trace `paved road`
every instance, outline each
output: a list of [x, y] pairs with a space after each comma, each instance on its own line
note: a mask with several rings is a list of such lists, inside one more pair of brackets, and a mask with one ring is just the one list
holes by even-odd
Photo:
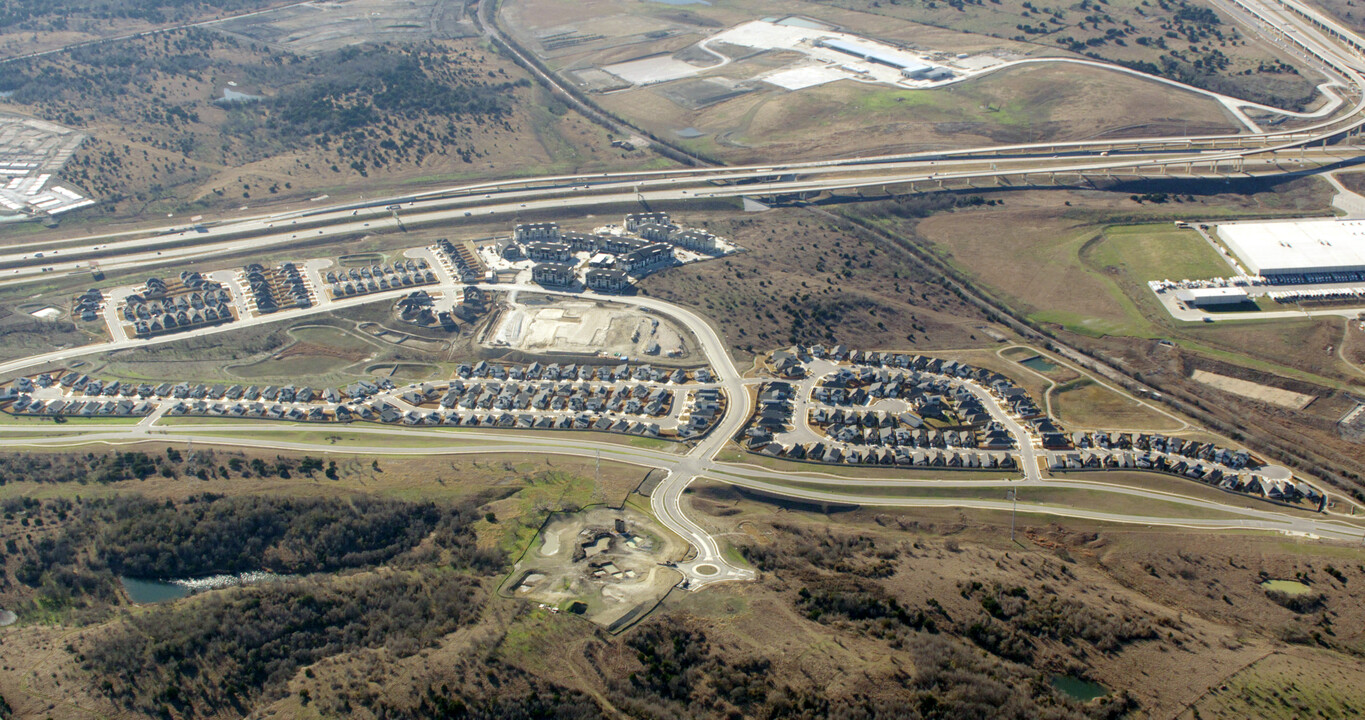
[[[727, 168], [695, 169], [506, 181], [428, 193], [400, 208], [403, 224], [458, 223], [462, 218], [637, 202], [844, 191], [879, 186], [993, 179], [998, 182], [1057, 173], [1165, 172], [1182, 164], [1192, 176], [1281, 175], [1302, 171], [1286, 151], [1304, 156], [1302, 147], [1365, 125], [1364, 96], [1344, 114], [1295, 130], [1245, 134], [1015, 145], [939, 153]], [[696, 557], [681, 568], [694, 588], [720, 581], [752, 577], [751, 571], [726, 562], [715, 539], [685, 513], [682, 498], [690, 481], [704, 474], [753, 489], [819, 501], [866, 504], [969, 507], [1008, 510], [1007, 501], [886, 498], [785, 486], [753, 478], [773, 473], [716, 462], [715, 456], [746, 419], [752, 406], [748, 391], [717, 333], [696, 313], [649, 298], [602, 298], [646, 308], [674, 317], [694, 332], [726, 392], [730, 406], [717, 428], [683, 457], [614, 446], [603, 455], [666, 469], [669, 475], [650, 496], [658, 520], [696, 547]], [[202, 230], [171, 229], [166, 235], [116, 240], [88, 253], [60, 248], [44, 259], [0, 256], [18, 280], [28, 280], [52, 266], [56, 273], [82, 271], [85, 260], [95, 256], [107, 269], [145, 267], [396, 227], [398, 222], [378, 206], [349, 206], [258, 217]], [[1359, 51], [1365, 41], [1293, 0], [1233, 0], [1241, 9], [1273, 27], [1294, 29], [1285, 40], [1335, 71], [1352, 87], [1365, 88]], [[1148, 517], [1039, 505], [1033, 511], [1115, 522], [1298, 532], [1339, 539], [1359, 539], [1363, 531], [1343, 523], [1260, 511], [1233, 520]], [[295, 311], [186, 333], [151, 342], [122, 339], [102, 345], [62, 350], [0, 365], [0, 375], [117, 348], [144, 346], [304, 315]], [[152, 419], [130, 431], [92, 432], [77, 438], [3, 440], [5, 444], [51, 445], [64, 442], [122, 442], [149, 437], [239, 443], [231, 438], [158, 432]], [[497, 436], [498, 446], [513, 451], [595, 455], [597, 444], [527, 438], [511, 434]], [[327, 310], [396, 297], [399, 291], [328, 303]], [[411, 453], [413, 449], [380, 445], [346, 450], [376, 454]], [[1031, 452], [1022, 486], [1043, 484]], [[252, 440], [252, 446], [315, 449], [312, 445]], [[1185, 503], [1224, 513], [1227, 506], [1188, 498]], [[535, 286], [503, 286], [507, 289], [562, 296]], [[449, 452], [474, 452], [479, 449], [450, 448]]]

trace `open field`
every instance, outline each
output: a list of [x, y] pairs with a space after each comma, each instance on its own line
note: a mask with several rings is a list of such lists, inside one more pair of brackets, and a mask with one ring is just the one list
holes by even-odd
[[[667, 96], [669, 85], [647, 87], [599, 97], [601, 105], [637, 122], [658, 136], [674, 139], [690, 149], [734, 163], [756, 162], [773, 157], [808, 159], [945, 147], [1079, 139], [1110, 135], [1179, 133], [1190, 127], [1202, 132], [1228, 132], [1234, 129], [1221, 106], [1208, 98], [1197, 98], [1133, 78], [1086, 67], [1028, 66], [1006, 70], [942, 89], [908, 90], [869, 87], [852, 81], [841, 81], [793, 92], [768, 87], [695, 110], [680, 106]], [[688, 127], [702, 134], [690, 140], [677, 134]]]
[[1231, 675], [1223, 685], [1213, 689], [1187, 712], [1177, 717], [1184, 719], [1197, 717], [1227, 719], [1255, 717], [1267, 720], [1287, 720], [1312, 714], [1328, 717], [1346, 717], [1357, 713], [1365, 703], [1365, 689], [1361, 688], [1356, 673], [1358, 666], [1330, 654], [1296, 648], [1281, 652], [1274, 652]]
[[1141, 284], [1151, 280], [1203, 279], [1229, 276], [1232, 269], [1195, 230], [1177, 228], [1164, 223], [1107, 227], [1102, 238], [1085, 249], [1087, 263], [1094, 267], [1113, 268]]
[[[1140, 6], [1129, 0], [1088, 15], [1085, 8], [1038, 8], [1008, 0], [1002, 4], [892, 4], [855, 0], [827, 3], [760, 0], [687, 5], [600, 0], [575, 4], [572, 13], [550, 0], [516, 0], [501, 4], [502, 25], [564, 79], [592, 93], [605, 108], [697, 153], [733, 162], [752, 162], [764, 157], [806, 158], [985, 143], [1230, 130], [1237, 124], [1216, 101], [1124, 74], [1078, 65], [1033, 65], [1010, 68], [937, 90], [905, 91], [845, 79], [791, 92], [761, 79], [803, 57], [800, 52], [755, 49], [721, 43], [707, 50], [695, 44], [728, 28], [760, 18], [781, 18], [795, 13], [837, 29], [952, 62], [983, 67], [1030, 56], [1102, 59], [1242, 98], [1299, 108], [1320, 103], [1316, 76], [1300, 75], [1275, 48], [1243, 33], [1228, 19], [1198, 2]], [[602, 68], [615, 68], [631, 81], [608, 75]]]
[[694, 220], [679, 212], [684, 224], [699, 225], [740, 245], [745, 251], [716, 262], [683, 266], [652, 275], [640, 285], [650, 295], [689, 307], [711, 320], [741, 360], [769, 349], [796, 343], [848, 344], [853, 347], [905, 347], [908, 343], [921, 350], [983, 346], [992, 341], [976, 329], [983, 323], [959, 300], [931, 282], [933, 276], [897, 250], [866, 239], [833, 221], [786, 207], [755, 216], [715, 213]]
[[1121, 395], [1087, 378], [1083, 378], [1059, 386], [1050, 394], [1050, 406], [1055, 416], [1068, 428], [1086, 428], [1131, 431], [1171, 431], [1180, 429], [1180, 423], [1145, 406], [1130, 398]]

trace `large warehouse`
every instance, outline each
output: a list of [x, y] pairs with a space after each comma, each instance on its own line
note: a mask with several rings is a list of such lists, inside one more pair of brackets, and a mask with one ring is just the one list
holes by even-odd
[[1217, 226], [1218, 235], [1241, 260], [1249, 274], [1264, 276], [1365, 272], [1365, 220], [1322, 220], [1266, 222], [1227, 224]]

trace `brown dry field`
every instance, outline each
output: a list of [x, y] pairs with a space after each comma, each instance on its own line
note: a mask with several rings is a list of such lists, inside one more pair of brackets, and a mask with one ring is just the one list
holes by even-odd
[[1155, 431], [1172, 431], [1180, 429], [1180, 424], [1173, 419], [1160, 414], [1091, 380], [1082, 380], [1057, 387], [1050, 395], [1053, 415], [1068, 428], [1084, 428], [1112, 430]]
[[[594, 96], [601, 105], [693, 150], [729, 162], [755, 162], [779, 156], [798, 159], [992, 143], [1171, 133], [1236, 131], [1240, 126], [1213, 100], [1126, 75], [1088, 67], [1037, 66], [1005, 70], [941, 90], [907, 92], [843, 81], [790, 93], [770, 86], [700, 109], [678, 105], [665, 94], [693, 80], [687, 79]], [[971, 53], [994, 52], [1013, 56], [1075, 56], [1056, 44], [1055, 37], [1105, 35], [1081, 22], [1060, 24], [1043, 38], [1006, 38], [1025, 9], [1016, 3], [932, 9], [851, 0], [839, 3], [754, 1], [682, 8], [659, 4], [598, 0], [566, 6], [551, 0], [522, 0], [501, 5], [504, 26], [526, 46], [572, 81], [572, 71], [681, 50], [724, 28], [759, 18], [801, 14], [834, 24], [844, 30], [921, 49]], [[1253, 36], [1242, 36], [1226, 21], [1220, 28], [1234, 40], [1209, 40], [1200, 52], [1216, 51], [1231, 58], [1219, 89], [1285, 96], [1295, 102], [1314, 92], [1312, 78], [1257, 69], [1278, 59], [1277, 51]], [[1105, 9], [1120, 16], [1117, 21], [1102, 13], [1105, 22], [1122, 22], [1129, 13], [1137, 23], [1129, 32], [1161, 34], [1153, 23], [1171, 10], [1122, 4]], [[714, 75], [744, 81], [776, 65], [781, 52], [738, 59]], [[1156, 61], [1161, 51], [1130, 40], [1098, 49], [1103, 57], [1124, 61]], [[591, 38], [565, 47], [545, 47], [539, 37], [566, 29]], [[685, 140], [674, 133], [691, 126], [708, 136]]]
[[[798, 160], [980, 145], [1176, 133], [1184, 132], [1232, 132], [1236, 129], [1218, 102], [1127, 76], [1088, 67], [1029, 66], [1013, 68], [938, 90], [901, 90], [842, 81], [793, 92], [768, 87], [698, 110], [682, 107], [660, 94], [659, 85], [597, 97], [599, 104], [689, 148], [735, 163], [751, 163], [781, 157]], [[710, 137], [680, 141], [674, 131], [692, 126]]]
[[932, 282], [934, 276], [900, 251], [868, 239], [820, 215], [786, 207], [758, 215], [712, 214], [690, 218], [686, 212], [674, 215], [684, 225], [699, 225], [740, 245], [745, 251], [723, 259], [671, 269], [643, 280], [641, 292], [696, 309], [709, 318], [741, 361], [772, 348], [802, 343], [846, 344], [857, 348], [896, 348], [922, 350], [981, 347], [994, 342], [977, 328], [985, 324], [970, 308]]

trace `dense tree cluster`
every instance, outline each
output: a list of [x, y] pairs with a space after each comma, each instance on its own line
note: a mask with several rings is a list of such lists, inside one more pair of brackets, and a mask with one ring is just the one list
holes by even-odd
[[543, 679], [535, 677], [514, 667], [490, 662], [480, 679], [474, 672], [475, 680], [492, 680], [495, 684], [491, 687], [472, 688], [452, 687], [446, 682], [439, 687], [428, 687], [415, 708], [392, 707], [388, 698], [378, 698], [377, 703], [382, 710], [381, 716], [397, 720], [542, 720], [596, 720], [607, 717], [593, 700], [582, 692], [565, 688]]
[[279, 696], [299, 668], [335, 654], [381, 646], [397, 657], [408, 656], [477, 618], [484, 599], [477, 579], [451, 571], [413, 572], [380, 572], [336, 578], [321, 578], [238, 589], [156, 609], [130, 617], [107, 634], [96, 636], [83, 650], [82, 666], [100, 680], [100, 690], [128, 709], [169, 716], [173, 712], [182, 717], [211, 716], [231, 707], [242, 713], [258, 698]]
[[199, 495], [179, 504], [129, 496], [79, 501], [7, 500], [3, 508], [7, 518], [23, 513], [41, 518], [45, 509], [65, 520], [58, 531], [33, 536], [24, 544], [5, 549], [22, 557], [13, 575], [16, 581], [37, 589], [48, 605], [80, 607], [95, 601], [112, 602], [117, 598], [116, 575], [146, 578], [182, 578], [260, 570], [297, 574], [374, 566], [394, 562], [426, 542], [423, 560], [437, 560], [485, 572], [501, 567], [502, 557], [494, 551], [479, 549], [469, 525], [478, 517], [473, 504], [452, 507], [359, 497], [347, 499]]
[[[10, 100], [49, 120], [77, 128], [117, 123], [119, 133], [102, 132], [76, 152], [65, 170], [70, 180], [98, 197], [109, 210], [129, 200], [151, 202], [176, 195], [177, 188], [194, 187], [213, 176], [212, 165], [238, 167], [288, 153], [296, 160], [294, 173], [368, 174], [377, 169], [422, 166], [436, 158], [457, 157], [468, 164], [488, 155], [489, 135], [514, 131], [513, 116], [519, 94], [531, 84], [491, 64], [478, 50], [434, 42], [345, 48], [308, 57], [205, 29], [189, 28], [119, 42], [93, 45], [9, 65], [0, 76], [0, 92], [13, 92]], [[215, 103], [224, 77], [232, 77], [260, 98], [255, 102]], [[284, 185], [271, 181], [262, 186], [247, 182], [231, 194], [279, 193]], [[225, 187], [215, 187], [213, 197], [236, 200]]]
[[271, 5], [270, 0], [68, 0], [58, 3], [47, 0], [6, 0], [0, 7], [0, 27], [7, 31], [59, 31], [68, 29], [73, 19], [96, 19], [100, 20], [129, 19], [161, 24], [190, 19], [212, 12], [240, 12]]

